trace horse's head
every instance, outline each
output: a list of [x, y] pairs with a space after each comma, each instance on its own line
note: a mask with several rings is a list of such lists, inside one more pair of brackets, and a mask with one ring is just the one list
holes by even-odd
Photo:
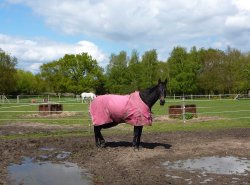
[[140, 91], [140, 96], [143, 102], [148, 105], [149, 108], [151, 109], [152, 106], [156, 103], [159, 98], [160, 102], [160, 105], [164, 105], [165, 103], [166, 91], [166, 87], [167, 81], [166, 79], [163, 83], [159, 78], [158, 83], [158, 84], [150, 88], [148, 88], [142, 91]]
[[160, 102], [160, 105], [164, 106], [163, 105], [165, 104], [166, 90], [167, 78], [163, 83], [160, 78], [158, 81], [158, 90]]

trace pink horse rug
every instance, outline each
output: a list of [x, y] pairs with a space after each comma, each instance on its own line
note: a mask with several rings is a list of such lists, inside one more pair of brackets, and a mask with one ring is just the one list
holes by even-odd
[[139, 95], [139, 92], [135, 92], [129, 95], [104, 95], [98, 96], [91, 102], [90, 107], [90, 112], [92, 119], [92, 121], [93, 125], [97, 126], [113, 122], [117, 123], [121, 123], [125, 122], [132, 125], [137, 126], [152, 125], [152, 119], [151, 112], [149, 108], [141, 99]]

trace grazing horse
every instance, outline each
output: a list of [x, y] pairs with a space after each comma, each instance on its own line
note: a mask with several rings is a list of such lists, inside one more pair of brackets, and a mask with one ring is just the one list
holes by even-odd
[[109, 128], [125, 122], [134, 126], [133, 148], [139, 149], [142, 130], [144, 125], [151, 125], [152, 123], [151, 109], [158, 99], [160, 99], [160, 106], [165, 104], [166, 91], [166, 87], [167, 79], [163, 82], [159, 79], [158, 83], [155, 87], [148, 88], [142, 91], [137, 91], [129, 95], [103, 95], [99, 96], [92, 101], [90, 105], [90, 113], [94, 127], [95, 138], [95, 142], [97, 147], [105, 147], [105, 141], [101, 133], [101, 129]]
[[85, 101], [86, 99], [92, 101], [95, 97], [96, 99], [96, 95], [94, 93], [90, 93], [84, 92], [81, 94], [82, 101]]

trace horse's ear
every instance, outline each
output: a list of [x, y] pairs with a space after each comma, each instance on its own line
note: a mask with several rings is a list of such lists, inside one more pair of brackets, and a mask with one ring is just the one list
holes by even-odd
[[158, 84], [162, 83], [161, 82], [161, 79], [159, 77]]
[[167, 77], [164, 82], [166, 85], [168, 80], [167, 79]]

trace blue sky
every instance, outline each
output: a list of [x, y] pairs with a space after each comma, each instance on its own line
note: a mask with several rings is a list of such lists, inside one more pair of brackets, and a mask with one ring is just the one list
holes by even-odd
[[160, 60], [166, 61], [174, 46], [181, 46], [185, 47], [189, 50], [192, 46], [207, 48], [211, 47], [224, 50], [229, 46], [239, 49], [243, 52], [249, 51], [250, 41], [250, 1], [246, 0], [136, 0], [59, 0], [0, 0], [0, 48], [13, 56], [18, 57], [18, 67], [35, 73], [39, 71], [39, 66], [43, 64], [60, 58], [67, 54], [75, 54], [83, 52], [87, 52], [98, 61], [99, 65], [104, 67], [108, 64], [110, 53], [118, 53], [122, 50], [127, 51], [129, 55], [134, 48], [142, 55], [146, 50], [156, 49]]

